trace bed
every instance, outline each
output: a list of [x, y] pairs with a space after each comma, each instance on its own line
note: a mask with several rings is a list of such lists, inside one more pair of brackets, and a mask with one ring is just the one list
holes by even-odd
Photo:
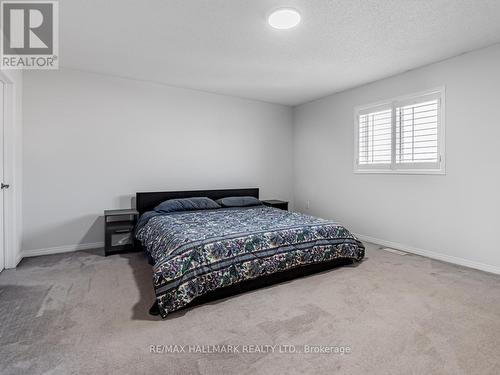
[[246, 189], [235, 189], [136, 193], [136, 206], [140, 216], [135, 233], [136, 238], [147, 254], [153, 267], [153, 282], [156, 298], [155, 306], [162, 317], [186, 307], [324, 270], [343, 264], [362, 261], [365, 252], [363, 244], [343, 226], [332, 221], [261, 205], [172, 212], [156, 212], [155, 207], [166, 200], [199, 197], [205, 197], [215, 200], [227, 197], [249, 197], [259, 198], [259, 188]]

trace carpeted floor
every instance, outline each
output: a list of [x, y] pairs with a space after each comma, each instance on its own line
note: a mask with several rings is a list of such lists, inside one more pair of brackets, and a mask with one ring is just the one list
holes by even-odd
[[[348, 266], [175, 313], [164, 320], [149, 316], [147, 311], [153, 299], [150, 268], [140, 253], [103, 258], [99, 250], [24, 259], [17, 270], [6, 270], [0, 274], [0, 374], [278, 374], [500, 374], [500, 277], [412, 255], [401, 256], [380, 250], [369, 244], [366, 259], [358, 266]], [[350, 350], [349, 354], [321, 353], [304, 353], [305, 345], [330, 346], [334, 350]], [[161, 345], [154, 350], [169, 349], [168, 345], [188, 345], [185, 353], [151, 353], [151, 345]], [[240, 353], [199, 353], [200, 350], [229, 350], [229, 345], [241, 345], [235, 349]], [[264, 345], [282, 345], [273, 349]]]

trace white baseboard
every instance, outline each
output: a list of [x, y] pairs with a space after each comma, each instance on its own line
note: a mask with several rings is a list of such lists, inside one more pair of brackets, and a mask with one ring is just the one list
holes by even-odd
[[84, 250], [100, 248], [104, 247], [104, 242], [97, 242], [95, 243], [78, 244], [72, 245], [68, 245], [56, 247], [38, 249], [28, 250], [23, 250], [22, 257], [29, 257], [54, 254], [70, 252]]
[[23, 253], [21, 252], [19, 252], [16, 257], [15, 262], [15, 266], [12, 268], [16, 268], [19, 264], [23, 258]]
[[414, 247], [402, 244], [380, 239], [360, 234], [354, 234], [359, 240], [373, 243], [379, 245], [392, 248], [414, 254], [450, 263], [491, 273], [496, 274], [500, 274], [500, 267], [486, 264], [466, 259], [443, 254]]
[[[500, 267], [490, 265], [466, 259], [443, 254], [406, 245], [394, 242], [354, 233], [359, 240], [368, 242], [392, 248], [414, 254], [450, 263], [500, 275]], [[95, 243], [91, 243], [74, 245], [70, 245], [48, 248], [28, 250], [24, 250], [19, 258], [19, 262], [24, 257], [29, 257], [62, 253], [99, 248], [105, 247], [103, 242], [97, 242]]]

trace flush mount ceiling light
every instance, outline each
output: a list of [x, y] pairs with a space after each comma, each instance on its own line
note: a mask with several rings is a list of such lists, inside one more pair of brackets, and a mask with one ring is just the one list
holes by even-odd
[[280, 29], [288, 29], [292, 28], [296, 26], [300, 23], [301, 19], [301, 15], [297, 10], [289, 8], [282, 8], [274, 11], [270, 14], [268, 18], [268, 22], [273, 28]]

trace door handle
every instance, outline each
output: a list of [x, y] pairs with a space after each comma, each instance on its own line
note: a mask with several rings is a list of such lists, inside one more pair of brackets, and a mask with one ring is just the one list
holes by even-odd
[[8, 184], [7, 184], [1, 183], [0, 188], [1, 189], [7, 189], [11, 186]]

